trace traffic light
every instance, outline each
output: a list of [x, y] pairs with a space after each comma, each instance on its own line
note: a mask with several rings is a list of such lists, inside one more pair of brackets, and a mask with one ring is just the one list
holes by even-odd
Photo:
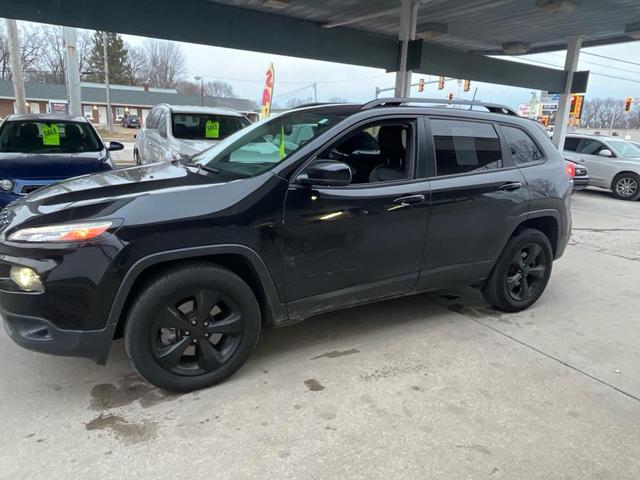
[[464, 92], [468, 92], [470, 89], [470, 84], [471, 86], [470, 80], [464, 80], [463, 85], [463, 90]]
[[438, 81], [438, 89], [440, 90], [444, 89], [445, 85], [445, 77], [443, 76], [439, 76]]
[[421, 78], [418, 83], [418, 92], [422, 93], [424, 90], [425, 84], [425, 80], [422, 78]]
[[577, 95], [573, 94], [572, 94], [570, 98], [570, 105], [569, 114], [574, 116], [576, 107], [577, 99]]
[[624, 103], [624, 112], [630, 112], [631, 108], [632, 101], [632, 97], [626, 97]]
[[449, 101], [453, 100], [454, 96], [453, 92], [450, 92], [448, 95], [448, 99]]

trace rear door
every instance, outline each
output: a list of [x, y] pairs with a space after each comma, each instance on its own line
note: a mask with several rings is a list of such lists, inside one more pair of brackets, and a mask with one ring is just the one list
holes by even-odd
[[491, 122], [442, 117], [432, 117], [428, 123], [427, 135], [432, 160], [429, 173], [431, 189], [432, 206], [418, 289], [438, 288], [472, 281], [486, 277], [508, 238], [520, 222], [526, 217], [529, 203], [529, 191], [524, 177], [507, 152], [507, 143], [499, 137], [500, 127]]

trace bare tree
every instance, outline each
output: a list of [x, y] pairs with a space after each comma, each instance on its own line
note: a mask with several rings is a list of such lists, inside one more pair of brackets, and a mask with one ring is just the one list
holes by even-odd
[[201, 87], [200, 83], [196, 83], [188, 81], [182, 80], [178, 81], [175, 87], [178, 93], [185, 95], [197, 95], [201, 93]]
[[[20, 39], [20, 54], [23, 71], [27, 71], [35, 67], [40, 58], [43, 47], [44, 41], [37, 28], [23, 25], [20, 25], [19, 29]], [[0, 25], [0, 79], [11, 79], [11, 71], [9, 57], [9, 49], [4, 25]]]
[[204, 85], [205, 95], [213, 97], [235, 97], [232, 85], [223, 81], [216, 80], [208, 82]]
[[147, 79], [152, 86], [163, 88], [174, 88], [179, 80], [183, 78], [186, 72], [185, 58], [180, 45], [174, 42], [153, 40], [147, 40], [143, 46], [147, 61]]
[[126, 45], [128, 52], [127, 60], [125, 66], [125, 70], [129, 79], [130, 84], [134, 85], [138, 85], [144, 82], [148, 81], [149, 63], [145, 50], [138, 46]]
[[584, 102], [581, 117], [581, 126], [587, 128], [597, 128], [606, 129], [611, 126], [614, 128], [640, 128], [640, 113], [636, 108], [629, 112], [624, 112], [623, 103], [623, 99], [607, 98], [594, 98]]

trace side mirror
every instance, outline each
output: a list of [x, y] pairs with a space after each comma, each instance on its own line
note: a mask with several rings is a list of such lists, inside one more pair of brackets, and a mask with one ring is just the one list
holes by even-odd
[[109, 151], [115, 151], [122, 150], [124, 149], [124, 145], [122, 143], [114, 141], [110, 141], [108, 146], [107, 149]]
[[605, 157], [613, 157], [613, 153], [608, 149], [603, 149], [598, 152], [599, 157], [600, 156]]
[[327, 186], [346, 186], [350, 184], [352, 179], [351, 168], [346, 164], [341, 162], [330, 160], [317, 160], [307, 167], [305, 173], [300, 175], [297, 180], [302, 183], [310, 185]]

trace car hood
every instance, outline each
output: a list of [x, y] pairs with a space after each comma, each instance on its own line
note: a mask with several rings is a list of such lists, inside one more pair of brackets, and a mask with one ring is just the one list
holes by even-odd
[[[211, 207], [237, 201], [253, 189], [252, 179], [243, 180], [223, 174], [204, 174], [194, 167], [188, 167], [172, 162], [117, 170], [74, 178], [41, 189], [7, 206], [0, 216], [0, 241], [15, 226], [35, 226], [43, 224], [72, 222], [77, 219], [98, 218], [126, 218], [135, 222], [143, 217], [146, 223], [166, 217], [175, 218], [202, 209], [211, 211]], [[247, 181], [247, 188], [234, 188], [233, 184]]]
[[213, 146], [219, 142], [218, 140], [189, 140], [181, 139], [175, 141], [175, 145], [180, 153], [188, 155], [193, 155], [201, 152]]
[[11, 179], [38, 179], [42, 180], [63, 179], [93, 173], [111, 168], [105, 161], [107, 157], [106, 150], [98, 152], [88, 152], [68, 154], [29, 154], [6, 152], [0, 152], [0, 177]]

